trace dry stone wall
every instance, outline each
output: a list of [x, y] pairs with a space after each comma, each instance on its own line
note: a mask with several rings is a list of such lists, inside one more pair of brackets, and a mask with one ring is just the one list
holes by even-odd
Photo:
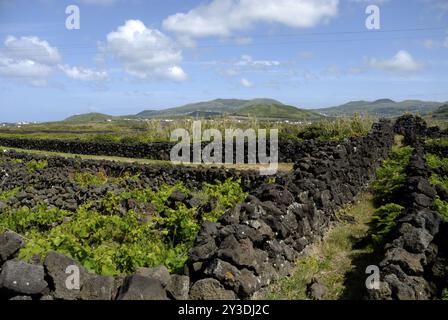
[[423, 300], [436, 299], [441, 297], [443, 289], [448, 288], [448, 223], [442, 221], [439, 213], [435, 211], [434, 202], [437, 195], [441, 200], [448, 201], [448, 192], [442, 187], [435, 187], [430, 184], [429, 179], [434, 170], [446, 178], [448, 174], [441, 169], [432, 169], [428, 167], [425, 158], [427, 152], [435, 153], [442, 157], [447, 157], [448, 153], [441, 147], [425, 145], [423, 140], [428, 137], [435, 137], [432, 133], [438, 130], [428, 130], [425, 123], [419, 118], [407, 116], [397, 121], [396, 131], [405, 135], [405, 139], [414, 147], [414, 152], [406, 171], [407, 175], [406, 190], [403, 196], [405, 211], [401, 216], [392, 235], [392, 240], [385, 245], [383, 258], [379, 264], [381, 279], [380, 290], [368, 290], [367, 298], [377, 300]]

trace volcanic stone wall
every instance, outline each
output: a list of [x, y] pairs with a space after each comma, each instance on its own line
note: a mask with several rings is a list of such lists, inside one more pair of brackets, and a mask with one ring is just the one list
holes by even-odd
[[[392, 240], [385, 245], [383, 260], [379, 263], [381, 279], [380, 290], [368, 290], [367, 298], [375, 300], [425, 300], [441, 298], [443, 288], [448, 288], [448, 223], [442, 221], [439, 213], [435, 211], [434, 202], [437, 195], [441, 200], [448, 201], [448, 193], [443, 187], [430, 185], [429, 178], [434, 171], [428, 167], [425, 158], [426, 151], [443, 150], [439, 147], [425, 146], [422, 140], [428, 135], [425, 124], [418, 118], [411, 119], [407, 117], [404, 121], [397, 122], [396, 131], [406, 134], [405, 138], [415, 149], [406, 171], [407, 175], [406, 190], [404, 197], [405, 212], [401, 217], [392, 235]], [[448, 173], [439, 168], [436, 173], [446, 177]], [[448, 153], [439, 153], [439, 156], [446, 157]]]
[[[0, 137], [0, 145], [6, 147], [19, 148], [31, 150], [42, 150], [56, 152], [79, 154], [113, 156], [157, 160], [170, 161], [170, 152], [177, 143], [164, 142], [142, 143], [129, 144], [123, 143], [101, 142], [70, 140], [29, 139]], [[284, 140], [279, 142], [279, 161], [292, 163], [297, 156], [309, 147], [306, 142]], [[248, 154], [248, 146], [245, 142], [245, 159], [247, 162]], [[267, 155], [270, 155], [270, 144], [268, 140], [266, 144]], [[234, 145], [233, 152], [233, 160], [235, 163], [236, 155], [236, 145]], [[193, 145], [190, 148], [190, 161], [193, 161]], [[224, 143], [222, 147], [223, 153], [222, 163], [225, 163]], [[208, 144], [203, 142], [202, 148]]]
[[[81, 289], [69, 290], [65, 287], [66, 267], [77, 263], [57, 253], [48, 254], [43, 264], [20, 261], [14, 258], [24, 242], [19, 235], [9, 232], [0, 237], [0, 261], [2, 268], [0, 275], [0, 287], [16, 299], [193, 299], [246, 299], [273, 281], [289, 273], [298, 255], [308, 245], [320, 238], [335, 219], [335, 212], [337, 208], [354, 200], [356, 196], [372, 179], [376, 169], [387, 155], [393, 143], [394, 134], [392, 124], [386, 120], [375, 125], [369, 135], [340, 142], [322, 143], [311, 141], [304, 143], [294, 157], [294, 174], [276, 176], [275, 181], [261, 177], [256, 173], [240, 173], [229, 170], [217, 169], [157, 168], [146, 166], [125, 166], [138, 170], [153, 183], [161, 175], [161, 181], [189, 180], [210, 181], [219, 176], [240, 174], [250, 195], [245, 202], [228, 211], [217, 223], [205, 222], [202, 226], [182, 275], [170, 275], [164, 267], [139, 269], [134, 275], [125, 277], [108, 277], [90, 274], [81, 267]], [[50, 157], [48, 170], [55, 166], [80, 165], [86, 168], [93, 166], [104, 166], [108, 171], [115, 172], [126, 169], [115, 163], [76, 160]], [[21, 155], [29, 160], [37, 156]]]

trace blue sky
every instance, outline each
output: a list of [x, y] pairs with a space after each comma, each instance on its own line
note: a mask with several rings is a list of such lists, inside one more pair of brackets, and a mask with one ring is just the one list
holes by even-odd
[[[448, 101], [448, 0], [201, 0], [80, 0], [62, 1], [51, 0], [29, 1], [0, 0], [0, 122], [59, 120], [75, 113], [100, 112], [116, 115], [133, 114], [148, 109], [160, 109], [217, 98], [272, 98], [303, 108], [315, 108], [337, 105], [352, 100], [373, 100], [381, 98]], [[380, 8], [380, 30], [368, 30], [365, 25], [367, 6], [372, 4]], [[68, 30], [65, 25], [68, 16], [65, 12], [67, 5], [77, 5], [80, 10], [80, 30]]]

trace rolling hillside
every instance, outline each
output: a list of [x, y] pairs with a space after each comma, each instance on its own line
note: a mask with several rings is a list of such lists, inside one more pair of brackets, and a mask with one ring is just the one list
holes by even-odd
[[278, 102], [274, 101], [252, 101], [243, 105], [235, 114], [238, 115], [243, 116], [260, 118], [281, 119], [303, 120], [306, 119], [315, 119], [322, 118], [322, 116], [314, 112], [297, 108], [292, 106], [282, 104]]
[[108, 114], [96, 113], [88, 113], [86, 114], [74, 115], [64, 120], [66, 122], [103, 122], [114, 118], [114, 116], [106, 115]]
[[136, 115], [137, 118], [165, 118], [189, 116], [190, 117], [199, 117], [203, 116], [208, 117], [219, 116], [225, 114], [232, 116], [255, 117], [262, 119], [268, 118], [271, 119], [289, 119], [293, 120], [308, 119], [317, 119], [323, 116], [315, 112], [309, 110], [299, 109], [295, 107], [286, 105], [278, 101], [271, 99], [255, 99], [251, 100], [229, 99], [217, 99], [206, 102], [201, 102], [163, 110], [159, 111], [144, 111]]
[[328, 116], [341, 116], [352, 115], [356, 113], [365, 114], [369, 114], [373, 116], [388, 117], [393, 117], [401, 115], [406, 112], [424, 114], [432, 112], [442, 105], [444, 103], [437, 102], [414, 100], [407, 100], [398, 102], [388, 99], [382, 99], [371, 102], [367, 101], [354, 101], [338, 106], [314, 110], [315, 111]]

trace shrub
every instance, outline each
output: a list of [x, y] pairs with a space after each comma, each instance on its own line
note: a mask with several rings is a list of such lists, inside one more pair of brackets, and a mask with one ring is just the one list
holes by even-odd
[[429, 179], [429, 182], [434, 186], [438, 185], [448, 190], [448, 178], [446, 177], [442, 177], [434, 173], [433, 173]]
[[210, 212], [203, 215], [203, 219], [206, 220], [216, 222], [224, 213], [228, 209], [232, 207], [237, 203], [244, 201], [248, 194], [243, 191], [241, 187], [241, 181], [239, 180], [228, 179], [224, 183], [219, 182], [212, 184], [205, 183], [202, 191], [200, 197], [202, 196], [206, 201], [210, 201], [212, 199], [216, 199], [216, 205], [214, 209]]
[[385, 205], [384, 205], [375, 210], [372, 220], [371, 236], [371, 237], [375, 245], [381, 245], [390, 233], [396, 226], [397, 222], [396, 221], [399, 216], [403, 211], [404, 207], [394, 203], [390, 203]]
[[34, 171], [39, 170], [46, 168], [48, 164], [47, 160], [34, 160], [34, 159], [26, 163], [28, 173], [36, 172]]
[[0, 192], [0, 201], [6, 201], [10, 199], [10, 198], [14, 196], [21, 191], [21, 187], [17, 187], [10, 190], [7, 190]]
[[75, 172], [73, 178], [74, 182], [78, 184], [80, 187], [97, 186], [101, 186], [107, 183], [108, 179], [107, 174], [102, 170], [99, 171], [95, 173], [83, 172]]
[[436, 210], [440, 215], [442, 219], [444, 222], [448, 222], [448, 202], [442, 200], [438, 197], [437, 196], [434, 202], [434, 203]]
[[84, 172], [75, 172], [73, 175], [73, 181], [81, 187], [95, 186], [96, 187], [104, 185], [107, 183], [117, 184], [123, 181], [127, 180], [132, 181], [136, 181], [140, 178], [140, 174], [131, 175], [129, 172], [126, 172], [122, 175], [118, 177], [109, 177], [103, 169], [99, 171], [94, 173]]
[[445, 288], [444, 290], [443, 288], [441, 300], [448, 300], [448, 288]]
[[433, 169], [440, 168], [441, 168], [444, 170], [448, 171], [448, 158], [440, 158], [437, 156], [433, 154], [427, 154], [426, 157], [426, 161], [429, 167]]
[[393, 202], [402, 196], [400, 192], [404, 186], [406, 179], [406, 168], [410, 160], [410, 158], [413, 152], [413, 148], [409, 147], [402, 147], [398, 148], [394, 148], [391, 153], [389, 159], [385, 160], [380, 168], [376, 171], [376, 180], [373, 182], [372, 187], [374, 194], [374, 201], [380, 205]]

